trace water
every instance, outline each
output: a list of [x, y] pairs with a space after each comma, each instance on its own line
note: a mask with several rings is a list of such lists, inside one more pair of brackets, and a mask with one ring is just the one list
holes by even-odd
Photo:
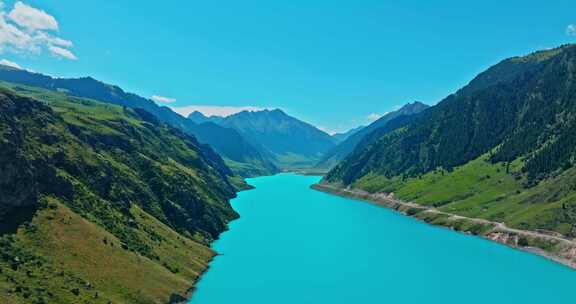
[[308, 188], [320, 178], [283, 174], [270, 177], [262, 177], [249, 180], [258, 189], [240, 193], [232, 205], [242, 215], [213, 247], [222, 255], [214, 260], [210, 269], [200, 282], [191, 302], [195, 304], [215, 304], [244, 303], [248, 304], [363, 303], [468, 303], [575, 303], [574, 292], [576, 272], [540, 257], [514, 250], [498, 244], [425, 224], [382, 208], [362, 202], [321, 193]]

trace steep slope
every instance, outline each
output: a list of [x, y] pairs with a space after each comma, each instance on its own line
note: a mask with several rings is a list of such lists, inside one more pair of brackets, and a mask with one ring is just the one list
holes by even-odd
[[[370, 172], [375, 172], [390, 176], [402, 174], [413, 176], [431, 171], [438, 167], [450, 168], [461, 165], [498, 147], [491, 159], [495, 161], [511, 161], [521, 156], [528, 157], [525, 169], [533, 181], [536, 175], [535, 163], [551, 149], [560, 145], [570, 145], [570, 140], [574, 108], [574, 89], [572, 64], [576, 46], [566, 46], [555, 50], [539, 52], [525, 57], [508, 59], [481, 74], [467, 86], [424, 113], [417, 122], [387, 134], [371, 147], [358, 153], [334, 170], [328, 178], [340, 176], [347, 184]], [[563, 151], [560, 162], [547, 169], [542, 173], [550, 173], [566, 164], [571, 154], [571, 146], [568, 151]], [[356, 170], [346, 166], [354, 162]]]
[[[570, 238], [576, 236], [576, 206], [573, 199], [576, 195], [574, 186], [576, 146], [576, 45], [566, 45], [556, 49], [537, 52], [529, 55], [505, 60], [479, 75], [468, 85], [412, 120], [398, 124], [370, 145], [358, 150], [330, 172], [323, 182], [344, 185], [373, 192], [393, 192], [399, 198], [438, 208], [446, 212], [504, 223], [510, 227], [535, 230]], [[530, 244], [551, 251], [555, 244]]]
[[208, 142], [220, 153], [225, 156], [227, 165], [235, 172], [245, 177], [265, 175], [273, 174], [279, 172], [278, 167], [261, 152], [242, 135], [236, 130], [229, 128], [220, 126], [212, 122], [198, 123], [194, 128], [194, 134], [200, 139], [207, 139], [202, 142]]
[[213, 255], [207, 244], [225, 230], [229, 221], [237, 217], [227, 201], [235, 195], [235, 189], [228, 177], [231, 173], [220, 157], [188, 135], [159, 121], [146, 111], [95, 102], [49, 91], [43, 93], [41, 102], [2, 88], [0, 94], [0, 228], [0, 303], [72, 303], [89, 301], [93, 303], [157, 303], [180, 299], [204, 270]]
[[196, 124], [194, 133], [199, 139], [204, 138], [209, 138], [211, 145], [227, 158], [227, 165], [235, 171], [245, 177], [271, 174], [279, 172], [278, 167], [261, 151], [257, 149], [255, 145], [251, 144], [236, 130], [222, 125], [224, 117], [214, 116], [208, 117], [197, 111], [190, 113], [187, 118]]
[[[315, 168], [330, 169], [336, 165], [354, 151], [360, 142], [372, 132], [380, 128], [385, 127], [388, 123], [401, 116], [408, 116], [420, 113], [429, 107], [429, 106], [417, 101], [412, 103], [408, 103], [398, 110], [388, 113], [372, 123], [351, 135], [332, 149], [328, 151], [318, 163]], [[370, 141], [366, 141], [363, 145], [368, 145]]]
[[273, 161], [279, 168], [289, 169], [309, 166], [314, 164], [326, 151], [335, 145], [335, 141], [331, 136], [309, 124], [288, 115], [282, 111], [278, 110], [267, 110], [255, 112], [244, 111], [224, 118], [220, 123], [223, 126], [235, 129], [242, 134], [243, 137], [250, 141], [254, 146], [259, 147], [263, 154]]
[[[0, 80], [15, 83], [61, 92], [73, 96], [87, 98], [118, 105], [143, 109], [153, 114], [161, 121], [197, 137], [200, 142], [213, 146], [218, 153], [235, 163], [244, 163], [245, 167], [250, 168], [250, 173], [255, 175], [275, 173], [277, 170], [263, 159], [258, 150], [253, 147], [237, 132], [228, 128], [223, 128], [217, 125], [201, 126], [179, 115], [167, 107], [160, 107], [152, 101], [134, 94], [124, 92], [120, 87], [106, 84], [90, 77], [73, 79], [57, 78], [0, 65]], [[244, 175], [247, 172], [236, 172]], [[222, 140], [222, 136], [230, 140]]]

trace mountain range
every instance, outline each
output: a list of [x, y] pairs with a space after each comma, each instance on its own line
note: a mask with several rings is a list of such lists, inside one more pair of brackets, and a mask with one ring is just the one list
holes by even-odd
[[409, 103], [366, 126], [331, 135], [278, 109], [241, 112], [224, 117], [191, 113], [187, 118], [150, 100], [88, 77], [73, 79], [57, 78], [0, 65], [0, 264], [0, 291], [12, 303], [126, 303], [182, 302], [215, 254], [209, 247], [238, 215], [228, 202], [240, 191], [250, 188], [242, 178], [304, 169], [329, 170], [317, 188], [338, 193], [350, 192], [361, 198], [375, 198], [400, 211], [433, 224], [446, 226], [567, 261], [576, 261], [575, 247], [566, 247], [576, 234], [576, 45], [566, 45], [500, 61], [473, 79], [469, 84], [430, 107], [420, 102]]
[[3, 65], [0, 65], [0, 80], [8, 82], [42, 88], [63, 93], [71, 96], [87, 98], [104, 102], [128, 107], [144, 109], [155, 116], [162, 122], [166, 123], [196, 137], [201, 142], [211, 145], [217, 152], [221, 154], [233, 169], [238, 173], [245, 176], [274, 174], [278, 169], [272, 163], [264, 158], [256, 148], [249, 143], [235, 130], [228, 128], [224, 128], [216, 124], [204, 124], [200, 125], [176, 113], [167, 107], [159, 106], [151, 100], [126, 92], [117, 86], [107, 84], [90, 77], [68, 79], [64, 78], [56, 78], [32, 72]]
[[87, 98], [117, 105], [143, 109], [156, 116], [159, 120], [196, 137], [199, 141], [210, 145], [224, 158], [228, 166], [235, 172], [243, 176], [253, 176], [273, 174], [280, 170], [308, 166], [318, 161], [327, 150], [333, 147], [337, 140], [313, 126], [288, 115], [279, 110], [255, 112], [244, 112], [226, 117], [207, 117], [198, 112], [192, 113], [187, 119], [167, 107], [159, 106], [153, 101], [125, 91], [117, 86], [107, 84], [90, 77], [68, 79], [64, 78], [56, 78], [16, 68], [0, 65], [0, 80], [59, 92], [71, 96]]
[[187, 118], [197, 123], [212, 123], [235, 130], [241, 134], [249, 143], [258, 148], [262, 155], [273, 162], [278, 167], [286, 170], [311, 166], [320, 159], [325, 152], [334, 147], [336, 140], [326, 133], [311, 125], [286, 114], [283, 110], [276, 109], [274, 110], [252, 111], [244, 111], [225, 117], [219, 117], [215, 116], [207, 117], [198, 112], [191, 113]]
[[55, 78], [0, 65], [0, 186], [0, 289], [10, 291], [8, 298], [16, 303], [35, 302], [148, 303], [181, 302], [215, 255], [208, 245], [227, 229], [228, 222], [238, 217], [228, 202], [237, 192], [249, 188], [238, 174], [252, 176], [276, 173], [280, 166], [284, 169], [312, 164], [336, 142], [331, 136], [279, 110], [240, 113], [224, 118], [213, 117], [197, 122], [180, 116], [168, 108], [158, 106], [151, 101], [90, 78], [69, 79]]

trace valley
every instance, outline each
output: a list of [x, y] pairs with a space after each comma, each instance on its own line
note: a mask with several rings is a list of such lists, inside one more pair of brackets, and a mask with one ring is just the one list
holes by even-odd
[[378, 201], [387, 196], [417, 205], [394, 204], [390, 206], [427, 222], [482, 236], [514, 247], [536, 252], [570, 266], [574, 264], [574, 250], [572, 242], [574, 237], [573, 198], [575, 194], [573, 187], [574, 170], [573, 163], [574, 147], [571, 143], [573, 118], [574, 84], [570, 78], [561, 78], [574, 73], [571, 62], [576, 59], [575, 46], [568, 45], [554, 49], [505, 60], [480, 74], [468, 85], [412, 120], [398, 121], [396, 126], [384, 132], [373, 144], [367, 143], [328, 173], [318, 188]]
[[[399, 71], [389, 83], [364, 79], [362, 84], [378, 83], [372, 90], [352, 92], [356, 84], [325, 82], [333, 101], [311, 102], [304, 87], [315, 67], [312, 63], [286, 94], [308, 101], [304, 104], [280, 94], [274, 102], [251, 104], [241, 93], [249, 78], [237, 80], [238, 101], [227, 101], [231, 105], [198, 104], [209, 90], [215, 96], [227, 96], [231, 84], [219, 81], [227, 73], [215, 73], [211, 87], [200, 78], [173, 77], [182, 86], [164, 82], [173, 75], [154, 69], [150, 77], [167, 91], [174, 87], [186, 98], [165, 97], [137, 87], [141, 95], [93, 77], [58, 77], [24, 68], [8, 59], [0, 60], [0, 302], [9, 304], [82, 303], [198, 303], [380, 303], [384, 300], [401, 303], [445, 302], [458, 303], [466, 296], [469, 302], [571, 303], [570, 288], [576, 266], [576, 44], [564, 44], [505, 59], [493, 64], [441, 99], [420, 103], [418, 96], [432, 87], [427, 82], [411, 83], [422, 75]], [[13, 34], [0, 35], [0, 43], [28, 36], [34, 50], [74, 60], [73, 44], [54, 36], [59, 27], [48, 13], [17, 2], [12, 12], [0, 14], [0, 34], [10, 28]], [[384, 91], [406, 89], [393, 100], [374, 101]], [[258, 91], [267, 93], [276, 75], [257, 82]], [[352, 61], [324, 74], [324, 78], [359, 65]], [[374, 75], [376, 69], [347, 75], [352, 78]], [[29, 24], [28, 20], [41, 16], [45, 22]], [[365, 67], [374, 67], [378, 60], [370, 58]]]
[[426, 302], [460, 303], [464, 297], [470, 303], [509, 302], [536, 303], [550, 301], [567, 304], [572, 302], [571, 287], [575, 274], [573, 270], [535, 255], [524, 253], [493, 242], [429, 225], [384, 208], [353, 199], [323, 193], [309, 188], [320, 181], [320, 177], [281, 174], [273, 176], [248, 179], [257, 189], [241, 193], [231, 204], [242, 215], [214, 245], [214, 249], [221, 253], [211, 264], [211, 268], [200, 280], [197, 291], [192, 295], [191, 304], [220, 303], [235, 301], [257, 303], [331, 303], [342, 304], [357, 301], [364, 303], [382, 303], [383, 298], [392, 302], [413, 304]]

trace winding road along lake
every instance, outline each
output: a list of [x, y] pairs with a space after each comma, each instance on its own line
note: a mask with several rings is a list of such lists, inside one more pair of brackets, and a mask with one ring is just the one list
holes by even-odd
[[240, 193], [232, 203], [241, 216], [213, 247], [222, 255], [214, 259], [210, 269], [199, 283], [191, 304], [219, 304], [242, 303], [250, 304], [357, 303], [468, 303], [575, 303], [576, 271], [531, 254], [520, 252], [495, 243], [428, 225], [386, 209], [362, 202], [321, 193], [309, 188], [319, 177], [283, 174], [270, 177], [262, 177], [248, 180], [257, 189]]

